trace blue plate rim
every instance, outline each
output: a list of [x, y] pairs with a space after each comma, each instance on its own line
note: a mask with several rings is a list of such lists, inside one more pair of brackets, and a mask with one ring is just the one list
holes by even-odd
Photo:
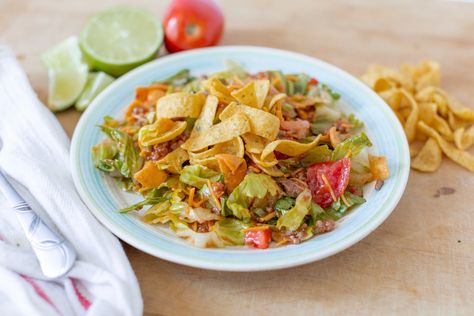
[[[278, 49], [253, 46], [221, 46], [219, 47], [206, 48], [165, 56], [141, 66], [118, 79], [100, 94], [86, 111], [77, 126], [72, 139], [71, 150], [71, 163], [73, 179], [81, 198], [100, 222], [121, 239], [139, 249], [152, 255], [174, 262], [200, 268], [230, 271], [252, 271], [278, 269], [299, 265], [322, 259], [341, 251], [361, 240], [378, 227], [391, 213], [402, 196], [408, 180], [410, 159], [408, 147], [401, 124], [391, 110], [379, 96], [353, 76], [334, 66], [318, 59], [297, 53]], [[379, 108], [390, 122], [390, 125], [397, 131], [396, 136], [401, 154], [397, 170], [397, 185], [381, 211], [376, 212], [369, 220], [352, 235], [338, 241], [338, 245], [314, 252], [308, 252], [296, 257], [270, 262], [265, 262], [265, 264], [248, 262], [212, 262], [203, 258], [191, 258], [185, 255], [179, 255], [169, 251], [162, 251], [158, 245], [152, 245], [134, 235], [123, 227], [116, 225], [99, 210], [91, 195], [87, 191], [81, 178], [81, 166], [78, 153], [80, 149], [81, 131], [88, 127], [89, 121], [94, 115], [94, 110], [116, 89], [126, 82], [160, 65], [194, 57], [198, 58], [209, 54], [230, 53], [236, 53], [243, 52], [263, 55], [267, 54], [279, 57], [299, 59], [303, 62], [310, 63], [344, 78], [356, 89], [378, 104]], [[221, 250], [217, 250], [223, 254], [228, 254], [232, 250]], [[262, 257], [262, 252], [255, 257]]]

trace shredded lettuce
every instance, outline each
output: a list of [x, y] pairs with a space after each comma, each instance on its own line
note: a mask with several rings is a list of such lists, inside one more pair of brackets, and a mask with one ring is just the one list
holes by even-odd
[[327, 130], [333, 126], [333, 121], [331, 121], [323, 117], [317, 117], [311, 124], [311, 132], [315, 135], [324, 134]]
[[364, 123], [356, 118], [356, 116], [352, 113], [347, 116], [347, 119], [352, 126], [353, 128], [353, 130], [357, 130], [363, 127], [364, 125]]
[[195, 187], [201, 189], [207, 182], [208, 179], [212, 182], [219, 182], [223, 180], [223, 175], [220, 173], [201, 165], [189, 165], [184, 167], [180, 176], [179, 179], [181, 182]]
[[294, 207], [295, 203], [295, 199], [293, 198], [288, 196], [284, 196], [278, 200], [277, 201], [274, 206], [274, 210], [276, 211], [279, 216], [281, 216], [287, 213], [290, 209]]
[[199, 192], [205, 199], [206, 197], [206, 205], [204, 205], [210, 209], [214, 208], [221, 211], [222, 213], [222, 202], [221, 200], [217, 201], [212, 195], [207, 183], [203, 185]]
[[340, 98], [340, 94], [331, 89], [330, 87], [324, 84], [321, 85], [321, 86], [323, 90], [327, 92], [331, 97], [333, 100], [334, 101], [338, 100]]
[[108, 139], [98, 144], [92, 148], [92, 154], [94, 163], [97, 168], [105, 172], [109, 173], [115, 170], [115, 161], [114, 159], [118, 153], [118, 149], [116, 143]]
[[329, 217], [325, 212], [325, 211], [322, 207], [317, 204], [313, 202], [311, 204], [310, 211], [311, 219], [310, 226], [313, 226], [316, 222], [316, 221], [321, 219], [325, 219]]
[[277, 222], [277, 228], [280, 229], [284, 227], [289, 231], [293, 231], [297, 229], [302, 223], [305, 217], [310, 211], [312, 198], [309, 190], [305, 189], [304, 191], [300, 193], [296, 199], [294, 208], [292, 208], [285, 214], [280, 217]]
[[104, 122], [103, 125], [104, 126], [112, 128], [116, 128], [124, 124], [110, 116], [104, 116], [103, 119]]
[[170, 222], [170, 227], [176, 234], [178, 236], [186, 239], [194, 246], [202, 248], [207, 248], [224, 247], [225, 245], [223, 241], [219, 238], [216, 232], [212, 231], [205, 233], [200, 233], [196, 232], [189, 228], [188, 224], [180, 219], [176, 216], [171, 215], [169, 216]]
[[[107, 143], [107, 141], [105, 141], [93, 148], [93, 158], [98, 168], [102, 166], [102, 170], [109, 172], [116, 170], [125, 178], [132, 178], [133, 174], [141, 169], [143, 162], [139, 154], [139, 150], [135, 145], [133, 139], [128, 134], [117, 129], [108, 127], [104, 125], [100, 128], [108, 137], [112, 143], [109, 145], [103, 145]], [[107, 148], [103, 146], [109, 146]]]
[[273, 197], [280, 193], [281, 190], [273, 178], [264, 174], [251, 173], [246, 175], [242, 182], [233, 190], [228, 199], [226, 205], [235, 217], [242, 219], [250, 218], [249, 206], [259, 207], [259, 205], [265, 205], [269, 197]]
[[332, 154], [331, 159], [333, 161], [339, 160], [347, 156], [352, 157], [356, 156], [366, 147], [372, 146], [372, 144], [364, 132], [360, 134], [352, 137], [345, 140], [336, 146]]
[[301, 73], [296, 75], [298, 79], [294, 84], [294, 93], [296, 94], [300, 94], [305, 95], [306, 93], [307, 88], [309, 80], [310, 80], [310, 76], [304, 73]]
[[190, 73], [189, 69], [182, 69], [176, 73], [162, 80], [156, 81], [153, 83], [165, 84], [175, 86], [182, 86], [194, 80], [195, 79], [194, 77], [190, 75]]
[[160, 222], [162, 221], [161, 217], [168, 211], [171, 205], [170, 201], [168, 199], [164, 199], [163, 201], [153, 205], [153, 206], [149, 208], [141, 218], [144, 222], [149, 223], [153, 223]]
[[135, 185], [132, 179], [121, 177], [117, 177], [113, 179], [115, 180], [115, 182], [120, 189], [124, 191], [132, 191]]
[[214, 213], [210, 210], [209, 209], [200, 207], [192, 208], [188, 206], [188, 210], [184, 209], [180, 214], [180, 217], [185, 220], [185, 221], [190, 223], [194, 222], [203, 223], [214, 220], [218, 220], [222, 217], [218, 214]]
[[318, 105], [316, 108], [316, 117], [325, 118], [323, 119], [334, 122], [342, 117], [342, 112], [338, 109], [332, 106], [328, 105]]
[[221, 239], [227, 244], [232, 245], [244, 245], [244, 240], [245, 234], [243, 230], [251, 226], [242, 221], [237, 219], [227, 218], [216, 222], [212, 229], [217, 235]]
[[316, 117], [311, 124], [311, 129], [312, 133], [316, 135], [324, 133], [331, 127], [333, 126], [334, 122], [341, 118], [341, 112], [333, 107], [326, 105], [318, 105], [316, 108]]
[[332, 220], [337, 220], [343, 217], [351, 207], [362, 204], [366, 201], [363, 197], [357, 196], [347, 191], [343, 193], [348, 205], [347, 205], [340, 199], [332, 203], [329, 207], [325, 209], [325, 211], [329, 218], [334, 219]]
[[322, 162], [326, 162], [330, 160], [331, 158], [332, 152], [329, 148], [328, 145], [324, 145], [320, 146], [317, 146], [311, 149], [307, 152], [305, 156], [302, 160], [301, 163], [306, 167], [312, 164]]
[[169, 188], [165, 186], [161, 186], [160, 188], [157, 188], [150, 190], [145, 199], [142, 201], [125, 208], [119, 210], [119, 212], [124, 213], [126, 213], [134, 210], [138, 210], [145, 206], [149, 205], [153, 205], [166, 201], [170, 199], [170, 197], [168, 193], [170, 192]]
[[344, 194], [345, 197], [347, 202], [348, 202], [349, 206], [350, 207], [362, 204], [366, 202], [365, 198], [364, 198], [361, 196], [353, 194], [350, 192], [346, 191]]

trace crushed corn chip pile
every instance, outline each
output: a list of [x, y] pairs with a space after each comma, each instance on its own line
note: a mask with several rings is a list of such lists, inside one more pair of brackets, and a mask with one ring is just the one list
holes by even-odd
[[410, 154], [412, 158], [411, 167], [416, 170], [424, 172], [434, 172], [440, 167], [443, 153], [454, 162], [474, 173], [474, 156], [467, 151], [474, 143], [474, 110], [465, 106], [458, 100], [440, 88], [440, 65], [433, 61], [423, 61], [417, 65], [402, 65], [399, 70], [378, 65], [371, 65], [361, 79], [383, 98], [394, 112], [402, 124], [408, 141], [410, 145]]

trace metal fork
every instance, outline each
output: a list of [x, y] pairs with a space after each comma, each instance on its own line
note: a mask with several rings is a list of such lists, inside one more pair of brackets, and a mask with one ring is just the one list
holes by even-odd
[[[0, 169], [0, 190], [4, 195], [11, 205], [33, 249], [40, 264], [41, 269], [44, 275], [49, 278], [59, 278], [68, 272], [73, 265], [77, 256], [75, 251], [71, 244], [61, 236], [45, 224], [38, 215], [24, 200], [19, 194], [11, 185]], [[0, 149], [2, 145], [0, 138]]]

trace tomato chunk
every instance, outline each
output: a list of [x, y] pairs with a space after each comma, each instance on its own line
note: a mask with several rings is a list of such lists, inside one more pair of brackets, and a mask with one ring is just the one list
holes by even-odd
[[246, 245], [251, 247], [260, 249], [264, 249], [268, 248], [271, 240], [271, 229], [264, 229], [260, 230], [246, 231], [244, 240]]
[[[337, 200], [341, 196], [348, 185], [351, 165], [350, 158], [344, 158], [337, 161], [317, 163], [310, 166], [307, 170], [307, 180], [308, 186], [312, 194], [313, 201], [322, 207], [325, 208], [331, 205], [334, 201], [331, 192], [331, 188]], [[323, 174], [326, 178], [328, 183], [329, 183], [331, 187], [330, 189], [327, 184], [323, 179]]]
[[317, 79], [313, 77], [314, 78], [311, 78], [308, 82], [309, 85], [317, 85], [319, 83]]

